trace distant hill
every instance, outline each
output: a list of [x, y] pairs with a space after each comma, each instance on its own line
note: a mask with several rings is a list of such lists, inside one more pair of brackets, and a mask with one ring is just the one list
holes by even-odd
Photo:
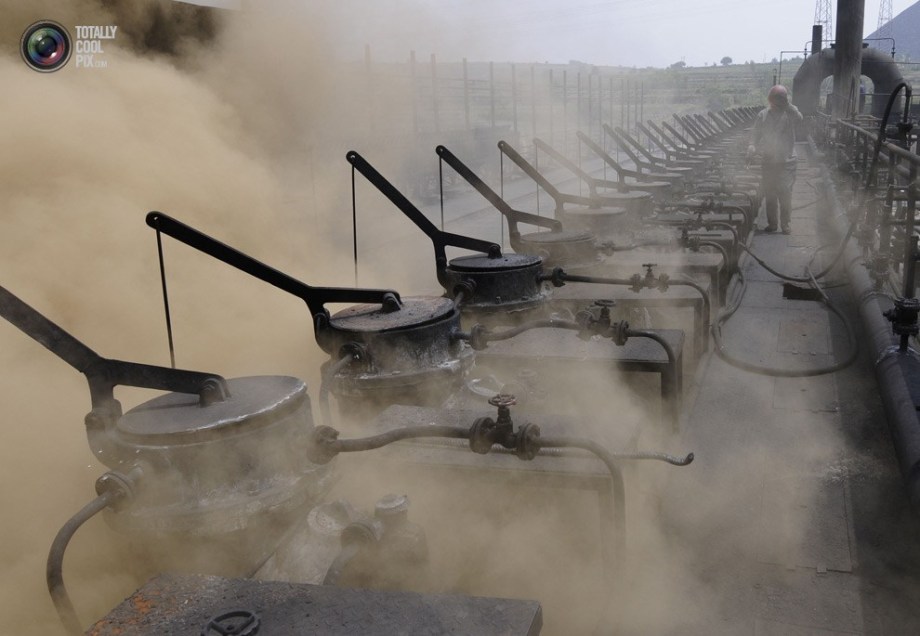
[[[890, 37], [895, 38], [896, 57], [898, 61], [907, 61], [920, 62], [920, 2], [917, 2], [893, 18], [890, 24]], [[870, 46], [887, 52], [891, 51], [891, 43], [887, 41], [870, 42]], [[866, 39], [879, 37], [877, 31], [869, 35]]]

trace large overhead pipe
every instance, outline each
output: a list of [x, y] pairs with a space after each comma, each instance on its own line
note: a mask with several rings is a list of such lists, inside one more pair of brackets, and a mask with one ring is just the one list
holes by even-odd
[[851, 117], [858, 107], [858, 89], [861, 74], [864, 14], [865, 0], [838, 0], [834, 63], [834, 91], [833, 114], [836, 118], [845, 119]]

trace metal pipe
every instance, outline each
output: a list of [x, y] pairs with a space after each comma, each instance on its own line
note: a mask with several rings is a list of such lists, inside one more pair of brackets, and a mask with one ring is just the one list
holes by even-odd
[[[891, 325], [883, 314], [894, 307], [894, 303], [885, 295], [876, 293], [874, 283], [863, 263], [856, 244], [849, 244], [846, 249], [846, 267], [853, 289], [854, 296], [860, 299], [859, 310], [875, 360], [874, 366], [875, 374], [886, 413], [888, 425], [909, 499], [915, 507], [920, 507], [920, 420], [916, 406], [920, 403], [920, 391], [915, 378], [920, 377], [920, 359], [914, 351], [899, 351], [898, 341], [892, 332]], [[836, 189], [825, 169], [823, 179], [827, 202], [835, 219], [846, 218], [845, 212], [836, 195]], [[815, 153], [814, 143], [810, 142], [811, 149]]]
[[457, 339], [469, 341], [474, 349], [484, 348], [488, 342], [507, 340], [517, 336], [527, 331], [538, 328], [553, 328], [579, 331], [584, 328], [578, 322], [551, 318], [528, 322], [513, 328], [509, 328], [497, 333], [491, 332], [480, 324], [474, 325], [469, 334], [458, 333], [453, 336]]
[[[557, 279], [564, 282], [619, 285], [634, 287], [635, 285], [640, 284], [651, 289], [653, 286], [644, 284], [644, 278], [624, 279], [577, 275], [569, 274], [560, 268], [556, 268], [552, 273], [540, 275], [541, 280], [552, 280]], [[688, 279], [681, 278], [679, 279], [668, 279], [668, 285], [683, 286], [691, 287], [700, 293], [704, 304], [704, 312], [706, 328], [708, 330], [711, 313], [711, 300], [709, 292], [696, 282]]]
[[116, 490], [109, 490], [104, 492], [90, 502], [66, 522], [58, 532], [54, 539], [48, 555], [46, 570], [46, 580], [49, 592], [59, 617], [67, 632], [72, 635], [83, 634], [78, 617], [66, 589], [63, 578], [63, 560], [66, 549], [71, 539], [79, 528], [87, 521], [120, 498], [124, 494]]
[[651, 330], [637, 330], [629, 328], [626, 331], [626, 337], [639, 337], [651, 339], [661, 345], [665, 352], [669, 362], [669, 366], [676, 377], [678, 372], [676, 365], [676, 356], [674, 351], [669, 342], [660, 334]]

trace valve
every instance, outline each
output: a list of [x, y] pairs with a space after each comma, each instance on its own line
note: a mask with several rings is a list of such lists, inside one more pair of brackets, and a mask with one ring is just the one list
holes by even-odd
[[619, 346], [625, 345], [629, 337], [629, 326], [628, 322], [624, 320], [613, 324], [610, 331], [612, 340]]
[[477, 323], [471, 328], [469, 341], [472, 348], [477, 351], [487, 348], [488, 344], [488, 336], [490, 333], [490, 329], [481, 323]]
[[669, 286], [669, 276], [666, 274], [661, 274], [656, 278], [653, 272], [653, 268], [658, 265], [655, 263], [646, 263], [641, 265], [646, 268], [646, 272], [643, 281], [645, 287], [651, 288], [656, 288], [663, 292], [667, 290]]
[[510, 394], [499, 394], [489, 399], [489, 404], [496, 407], [498, 411], [496, 425], [499, 429], [499, 433], [510, 432], [513, 425], [510, 416], [510, 407], [517, 404], [515, 396]]
[[107, 493], [114, 493], [114, 498], [110, 504], [113, 510], [119, 511], [132, 502], [137, 494], [138, 483], [149, 470], [149, 466], [142, 462], [138, 462], [125, 472], [109, 471], [100, 476], [95, 483], [95, 488], [97, 495], [103, 495]]
[[452, 291], [454, 300], [455, 299], [462, 294], [464, 299], [471, 299], [475, 291], [476, 284], [474, 280], [470, 279], [464, 279], [454, 285]]
[[889, 266], [889, 259], [887, 254], [883, 253], [879, 253], [872, 258], [868, 265], [868, 270], [870, 275], [873, 280], [876, 291], [881, 290], [884, 280], [887, 275]]
[[914, 298], [899, 298], [895, 300], [895, 307], [883, 313], [884, 317], [888, 319], [892, 324], [892, 329], [895, 334], [901, 336], [914, 336], [920, 333], [920, 326], [917, 322], [917, 318], [920, 313], [920, 299]]
[[630, 287], [631, 291], [637, 293], [641, 291], [644, 286], [642, 276], [638, 274], [634, 274], [634, 275], [630, 277]]
[[559, 266], [553, 268], [548, 280], [552, 283], [554, 287], [563, 287], [566, 283], [566, 274], [562, 267], [557, 267]]
[[611, 322], [611, 310], [616, 304], [615, 300], [609, 299], [598, 299], [594, 301], [594, 305], [600, 308], [599, 316], [595, 322], [604, 328], [609, 326]]

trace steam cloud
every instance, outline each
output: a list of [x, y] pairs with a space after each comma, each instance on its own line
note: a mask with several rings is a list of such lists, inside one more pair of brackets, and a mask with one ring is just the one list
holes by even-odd
[[[5, 86], [4, 123], [0, 130], [3, 231], [0, 235], [0, 282], [105, 357], [168, 365], [153, 233], [142, 223], [146, 211], [159, 209], [313, 285], [351, 285], [349, 172], [343, 157], [348, 147], [363, 150], [371, 118], [380, 130], [408, 112], [399, 87], [380, 86], [372, 118], [361, 95], [363, 76], [330, 55], [343, 16], [286, 2], [286, 20], [259, 11], [225, 14], [171, 2], [1, 0], [0, 5], [0, 85]], [[56, 531], [91, 495], [93, 481], [103, 470], [88, 450], [81, 423], [90, 403], [80, 374], [3, 321], [0, 330], [4, 374], [0, 380], [0, 403], [5, 405], [4, 443], [0, 447], [2, 490], [0, 612], [10, 633], [39, 636], [60, 631], [42, 578], [47, 550]], [[595, 507], [589, 495], [528, 498], [533, 510], [546, 506], [544, 526], [484, 508], [477, 492], [445, 494], [440, 486], [413, 495], [415, 519], [428, 530], [437, 571], [447, 573], [431, 590], [519, 596], [545, 595], [549, 630], [589, 630], [605, 600], [591, 584], [599, 579], [593, 547], [532, 558], [525, 536], [546, 547], [568, 533], [569, 548], [588, 531], [575, 512]], [[180, 366], [224, 375], [287, 374], [305, 378], [315, 400], [320, 362], [306, 311], [298, 301], [166, 238], [166, 261]], [[657, 554], [670, 577], [642, 574], [633, 594], [655, 595], [654, 610], [668, 599], [698, 618], [720, 602], [693, 572], [690, 549], [657, 524], [655, 484], [627, 476], [627, 483], [640, 483], [630, 534], [638, 554]], [[102, 615], [140, 583], [122, 568], [132, 553], [126, 541], [95, 519], [76, 537], [65, 568], [74, 601], [84, 620]], [[28, 24], [45, 17], [66, 24], [118, 24], [119, 38], [106, 52], [109, 68], [82, 72], [70, 66], [50, 75], [35, 73], [19, 60], [18, 40]], [[430, 293], [435, 282], [427, 250], [423, 259], [379, 259], [362, 271], [362, 283]], [[382, 492], [368, 492], [367, 483], [382, 483], [361, 461], [342, 463], [348, 478], [341, 488], [367, 509]], [[367, 153], [372, 162], [398, 181], [408, 151], [395, 133]], [[639, 602], [627, 622], [642, 634], [681, 623], [672, 616], [643, 613]], [[476, 554], [470, 546], [496, 546], [513, 563], [530, 563], [525, 573]], [[374, 220], [381, 232], [415, 231], [390, 209]], [[384, 472], [393, 491], [424, 481]], [[128, 407], [150, 396], [136, 390], [118, 394]], [[464, 543], [456, 542], [457, 519], [469, 520]], [[629, 406], [628, 418], [646, 418], [640, 407]], [[503, 491], [495, 501], [521, 495]], [[695, 520], [697, 532], [707, 528], [705, 520]], [[585, 577], [567, 576], [582, 567]]]

